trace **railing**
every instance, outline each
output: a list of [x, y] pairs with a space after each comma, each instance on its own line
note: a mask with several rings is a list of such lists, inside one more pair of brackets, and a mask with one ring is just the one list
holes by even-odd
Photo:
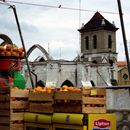
[[130, 85], [130, 80], [125, 81], [127, 80], [123, 81], [118, 81], [118, 85]]

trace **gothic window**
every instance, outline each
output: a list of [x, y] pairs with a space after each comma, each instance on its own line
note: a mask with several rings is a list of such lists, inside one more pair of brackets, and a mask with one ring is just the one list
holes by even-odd
[[108, 48], [111, 49], [112, 47], [112, 36], [110, 35], [108, 35]]
[[93, 49], [97, 49], [97, 36], [95, 34], [93, 37]]
[[70, 87], [70, 86], [74, 86], [72, 82], [68, 80], [66, 80], [62, 83], [61, 87], [64, 87], [62, 86], [66, 85]]
[[89, 37], [87, 35], [85, 38], [85, 47], [88, 51], [89, 47]]

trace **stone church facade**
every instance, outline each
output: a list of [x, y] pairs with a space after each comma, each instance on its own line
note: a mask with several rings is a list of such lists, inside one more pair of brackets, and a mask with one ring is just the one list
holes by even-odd
[[[116, 31], [119, 29], [115, 27], [114, 23], [111, 23], [107, 20], [98, 12], [96, 12], [92, 18], [84, 25], [78, 31], [80, 32], [81, 40], [81, 54], [74, 59], [73, 61], [59, 60], [55, 60], [50, 57], [46, 50], [39, 45], [35, 45], [30, 48], [27, 53], [28, 57], [32, 51], [36, 48], [38, 48], [42, 51], [46, 58], [41, 57], [36, 59], [34, 62], [30, 62], [30, 67], [32, 72], [32, 76], [35, 82], [34, 83], [35, 85], [39, 84], [44, 86], [48, 86], [61, 87], [64, 85], [79, 87], [84, 86], [111, 86], [113, 83], [116, 84], [117, 78], [117, 68], [116, 64], [117, 60], [116, 43]], [[26, 72], [26, 66], [23, 61], [23, 71], [26, 77], [27, 81], [27, 86], [30, 86], [30, 82], [28, 74], [24, 72]]]

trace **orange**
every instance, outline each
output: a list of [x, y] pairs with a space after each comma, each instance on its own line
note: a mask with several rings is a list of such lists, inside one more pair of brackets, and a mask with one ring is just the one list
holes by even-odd
[[69, 92], [70, 91], [74, 91], [74, 87], [68, 87]]
[[41, 91], [42, 89], [42, 87], [38, 86], [33, 90], [37, 91]]
[[79, 88], [74, 88], [73, 92], [74, 91], [81, 91], [81, 89]]
[[61, 88], [66, 89], [68, 89], [68, 87], [69, 86], [65, 85]]
[[63, 91], [68, 91], [68, 89], [63, 89]]
[[6, 49], [7, 50], [12, 50], [13, 46], [12, 44], [7, 44]]

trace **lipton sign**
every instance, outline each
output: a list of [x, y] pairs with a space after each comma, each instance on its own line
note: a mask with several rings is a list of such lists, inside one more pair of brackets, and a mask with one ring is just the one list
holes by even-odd
[[111, 124], [109, 123], [111, 122], [105, 119], [98, 119], [100, 120], [95, 120], [94, 122], [94, 126], [100, 128], [105, 128], [110, 127]]

